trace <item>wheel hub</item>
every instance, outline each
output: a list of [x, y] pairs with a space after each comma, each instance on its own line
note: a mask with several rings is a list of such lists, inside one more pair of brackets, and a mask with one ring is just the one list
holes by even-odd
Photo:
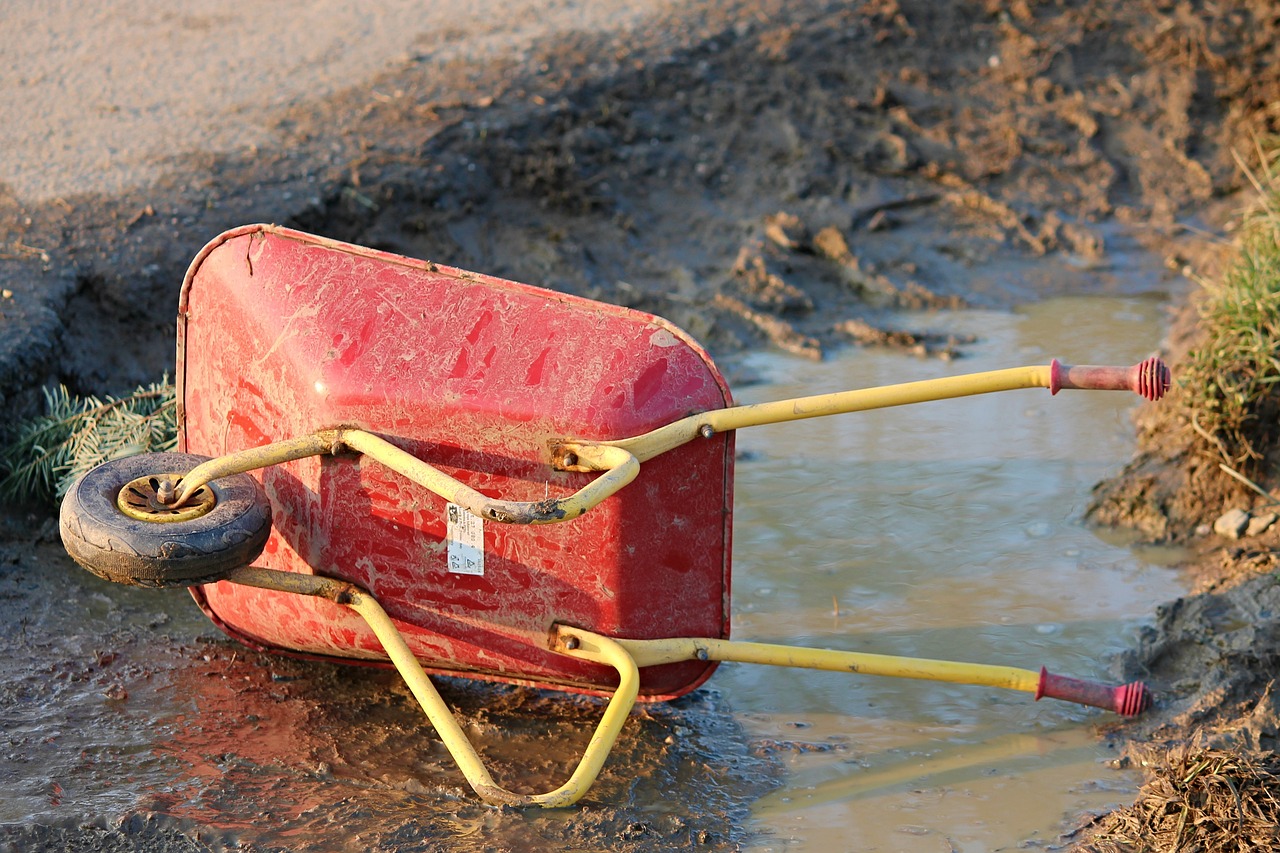
[[168, 523], [186, 521], [206, 515], [216, 506], [217, 497], [208, 485], [199, 488], [180, 506], [173, 506], [160, 501], [160, 495], [172, 495], [184, 475], [179, 473], [149, 474], [132, 480], [121, 488], [117, 496], [117, 505], [121, 512], [136, 520], [158, 523]]

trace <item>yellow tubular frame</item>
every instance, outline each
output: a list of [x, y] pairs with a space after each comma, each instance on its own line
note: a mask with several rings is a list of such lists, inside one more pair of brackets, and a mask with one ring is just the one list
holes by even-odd
[[[322, 597], [354, 610], [370, 626], [475, 792], [488, 803], [559, 808], [577, 802], [596, 779], [638, 695], [640, 667], [690, 660], [736, 661], [975, 684], [1037, 692], [1041, 674], [1017, 668], [702, 638], [618, 640], [560, 624], [552, 627], [548, 645], [556, 652], [615, 668], [620, 681], [578, 765], [565, 784], [545, 794], [516, 794], [497, 785], [389, 616], [367, 590], [338, 579], [244, 566], [230, 573], [226, 581], [298, 594]], [[1016, 368], [709, 411], [680, 420], [639, 436], [610, 441], [562, 440], [549, 446], [551, 463], [557, 470], [604, 473], [570, 496], [535, 502], [517, 502], [489, 498], [375, 434], [359, 429], [334, 428], [213, 459], [189, 471], [177, 485], [173, 505], [178, 507], [201, 486], [218, 478], [315, 455], [336, 454], [348, 449], [364, 454], [481, 518], [510, 523], [539, 524], [575, 519], [627, 485], [638, 475], [641, 463], [692, 440], [745, 427], [1022, 388], [1050, 387], [1052, 366]]]
[[497, 784], [389, 616], [372, 595], [356, 585], [328, 577], [244, 566], [231, 572], [224, 580], [249, 586], [325, 598], [352, 609], [366, 620], [472, 788], [484, 801], [497, 805], [557, 807], [570, 806], [581, 798], [596, 779], [636, 699], [640, 683], [636, 662], [620, 644], [606, 637], [564, 626], [553, 627], [551, 645], [557, 652], [616, 668], [621, 681], [606, 707], [595, 732], [568, 781], [550, 792], [538, 794], [516, 794]]
[[201, 487], [216, 479], [302, 458], [334, 452], [339, 430], [322, 430], [313, 434], [244, 450], [215, 458], [200, 464], [184, 475], [177, 489], [173, 506], [180, 506]]
[[568, 497], [535, 502], [518, 502], [489, 498], [376, 435], [360, 430], [342, 430], [339, 437], [343, 445], [367, 455], [449, 501], [464, 507], [479, 517], [502, 522], [533, 524], [553, 523], [578, 517], [631, 482], [639, 474], [640, 463], [632, 454], [621, 448], [570, 443], [561, 445], [558, 452], [561, 459], [572, 454], [575, 471], [605, 471], [603, 475]]
[[733, 661], [980, 685], [1035, 692], [1040, 680], [1039, 672], [1010, 667], [795, 647], [704, 638], [676, 638], [647, 640], [615, 639], [562, 624], [552, 625], [548, 646], [555, 652], [615, 668], [619, 675], [619, 685], [608, 702], [595, 731], [571, 777], [557, 789], [541, 794], [517, 794], [498, 785], [390, 617], [371, 594], [355, 584], [332, 578], [248, 566], [233, 570], [224, 580], [243, 585], [324, 598], [354, 610], [369, 625], [468, 782], [481, 799], [495, 805], [563, 807], [576, 803], [596, 780], [637, 698], [640, 667], [694, 660]]
[[534, 502], [522, 502], [489, 498], [377, 435], [358, 429], [325, 429], [313, 434], [236, 452], [201, 463], [183, 476], [176, 490], [172, 506], [179, 507], [202, 486], [215, 479], [316, 455], [336, 454], [348, 449], [362, 453], [451, 502], [464, 507], [479, 517], [501, 522], [521, 524], [543, 524], [564, 521], [578, 517], [627, 485], [639, 475], [640, 462], [626, 449], [602, 444], [563, 442], [556, 445], [554, 453], [560, 469], [585, 472], [600, 471], [604, 473], [570, 496]]

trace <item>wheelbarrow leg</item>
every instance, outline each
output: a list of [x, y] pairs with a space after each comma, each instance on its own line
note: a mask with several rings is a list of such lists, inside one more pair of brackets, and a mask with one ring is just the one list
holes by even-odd
[[245, 585], [326, 598], [354, 610], [369, 624], [474, 791], [487, 803], [518, 806], [563, 807], [577, 802], [595, 781], [639, 693], [639, 675], [635, 660], [619, 643], [608, 638], [576, 629], [560, 628], [552, 634], [556, 650], [575, 657], [614, 667], [621, 678], [579, 763], [567, 782], [546, 794], [516, 794], [497, 785], [453, 715], [389, 617], [373, 596], [354, 584], [330, 578], [246, 566], [231, 572], [224, 580]]

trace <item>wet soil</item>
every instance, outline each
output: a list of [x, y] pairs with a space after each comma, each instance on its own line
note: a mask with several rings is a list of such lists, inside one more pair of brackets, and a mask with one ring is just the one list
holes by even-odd
[[[680, 10], [622, 31], [561, 37], [511, 56], [473, 62], [457, 53], [423, 53], [390, 75], [279, 115], [276, 130], [288, 144], [228, 156], [192, 152], [156, 184], [116, 197], [76, 196], [37, 206], [0, 192], [0, 403], [15, 414], [36, 405], [40, 386], [57, 380], [77, 391], [116, 392], [153, 380], [172, 365], [172, 322], [178, 282], [198, 247], [223, 229], [249, 221], [276, 221], [334, 237], [654, 311], [683, 326], [732, 368], [734, 354], [763, 346], [815, 358], [834, 347], [871, 342], [954, 354], [959, 343], [895, 336], [885, 313], [902, 308], [1003, 307], [1062, 293], [1186, 293], [1181, 271], [1196, 262], [1197, 230], [1219, 228], [1244, 182], [1235, 158], [1250, 161], [1256, 137], [1280, 130], [1280, 14], [1269, 0], [993, 2], [789, 3], [743, 0]], [[1280, 634], [1271, 600], [1274, 539], [1223, 547], [1208, 540], [1205, 560], [1219, 564], [1202, 593], [1166, 606], [1130, 664], [1168, 697], [1133, 737], [1176, 739], [1203, 729], [1243, 746], [1274, 748], [1276, 707], [1267, 686], [1280, 654]], [[100, 677], [83, 644], [58, 655], [38, 629], [46, 579], [20, 568], [42, 547], [30, 531], [42, 517], [9, 518], [3, 619], [14, 654], [68, 669], [67, 679]], [[200, 836], [142, 813], [118, 826], [6, 828], [0, 842], [27, 849], [62, 849], [65, 834], [158, 840], [151, 849], [201, 848]], [[194, 650], [173, 646], [198, 671], [261, 680], [274, 667], [212, 640]], [[654, 825], [614, 807], [566, 818], [568, 837], [588, 846]], [[733, 813], [663, 829], [665, 842], [735, 847]], [[56, 696], [24, 693], [29, 672], [6, 676], [5, 706], [53, 704]], [[1177, 515], [1156, 537], [1185, 540], [1216, 507], [1206, 498], [1201, 512]], [[520, 823], [518, 815], [477, 810], [459, 794], [458, 819]], [[307, 700], [265, 684], [256, 701], [282, 709]], [[441, 837], [422, 826], [399, 849], [430, 849]], [[10, 752], [40, 754], [41, 747], [11, 728]], [[1138, 271], [1111, 261], [1134, 252], [1160, 259]], [[677, 762], [736, 760], [693, 751]], [[135, 678], [161, 665], [149, 650]], [[742, 770], [745, 789], [757, 784], [756, 770]], [[1196, 470], [1176, 457], [1165, 470]]]
[[[775, 761], [748, 742], [714, 690], [633, 711], [600, 777], [579, 807], [561, 812], [488, 807], [475, 798], [397, 673], [380, 669], [320, 664], [254, 652], [227, 640], [203, 618], [185, 591], [160, 592], [115, 586], [70, 566], [52, 532], [33, 548], [11, 545], [0, 548], [0, 597], [9, 612], [18, 604], [26, 615], [4, 624], [5, 644], [15, 651], [0, 664], [0, 698], [6, 721], [0, 763], [5, 778], [17, 781], [0, 807], [0, 850], [280, 851], [449, 850], [731, 849], [741, 842], [751, 802], [775, 786]], [[600, 717], [602, 701], [533, 689], [437, 677], [436, 684], [495, 778], [513, 791], [537, 793], [565, 782]], [[670, 796], [695, 787], [697, 799]]]
[[875, 318], [878, 309], [930, 305], [999, 306], [1062, 292], [1168, 289], [1170, 282], [1119, 280], [1108, 274], [1109, 251], [1150, 244], [1181, 266], [1167, 242], [1244, 184], [1233, 153], [1250, 154], [1249, 139], [1275, 125], [1274, 8], [1267, 2], [1189, 3], [932, 4], [879, 1], [861, 4], [743, 2], [686, 10], [622, 32], [563, 37], [517, 55], [473, 64], [453, 53], [425, 53], [392, 75], [278, 116], [286, 146], [237, 155], [189, 155], [178, 170], [153, 185], [120, 197], [70, 197], [39, 207], [0, 197], [5, 238], [5, 349], [0, 386], [10, 398], [56, 377], [78, 390], [126, 390], [169, 369], [175, 285], [198, 248], [220, 230], [249, 221], [273, 221], [537, 284], [631, 304], [667, 315], [719, 353], [766, 344], [812, 355], [859, 337], [843, 321]]

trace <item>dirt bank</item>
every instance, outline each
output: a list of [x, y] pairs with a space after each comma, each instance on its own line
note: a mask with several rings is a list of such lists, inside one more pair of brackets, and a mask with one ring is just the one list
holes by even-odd
[[121, 390], [159, 375], [171, 363], [170, 327], [176, 281], [200, 245], [223, 228], [253, 220], [277, 221], [531, 282], [633, 304], [666, 314], [722, 353], [766, 343], [813, 355], [857, 337], [843, 321], [898, 306], [1003, 305], [1058, 292], [1168, 290], [1167, 279], [1121, 280], [1110, 271], [1110, 256], [1149, 243], [1179, 261], [1165, 241], [1242, 185], [1232, 152], [1274, 120], [1264, 109], [1275, 86], [1270, 5], [1240, 1], [1211, 8], [1169, 3], [949, 4], [876, 2], [858, 6], [743, 2], [615, 33], [585, 33], [535, 45], [523, 54], [473, 64], [452, 54], [416, 58], [399, 71], [324, 101], [289, 109], [276, 119], [285, 145], [242, 156], [190, 154], [168, 178], [121, 197], [67, 197], [36, 208], [0, 198], [5, 244], [6, 329], [42, 328], [34, 344], [6, 353], [0, 384], [11, 396], [55, 376], [78, 390]]
[[[1160, 848], [1199, 843], [1203, 849], [1273, 850], [1280, 846], [1277, 741], [1280, 707], [1274, 694], [1275, 667], [1280, 660], [1280, 536], [1276, 532], [1277, 426], [1273, 385], [1263, 387], [1260, 394], [1233, 393], [1230, 405], [1218, 402], [1218, 392], [1237, 380], [1264, 376], [1275, 347], [1269, 307], [1277, 293], [1273, 258], [1280, 257], [1280, 221], [1270, 215], [1276, 196], [1274, 177], [1243, 222], [1241, 238], [1213, 252], [1220, 262], [1175, 325], [1174, 342], [1185, 380], [1163, 407], [1149, 409], [1140, 420], [1140, 453], [1121, 475], [1097, 485], [1090, 514], [1102, 523], [1128, 525], [1146, 539], [1180, 543], [1192, 551], [1187, 568], [1195, 592], [1158, 608], [1156, 621], [1124, 661], [1129, 673], [1152, 681], [1162, 698], [1158, 711], [1128, 729], [1130, 759], [1147, 766], [1150, 780], [1136, 806], [1105, 817], [1089, 832], [1090, 849], [1123, 849], [1130, 838], [1158, 839]], [[1245, 324], [1234, 326], [1214, 306], [1243, 303], [1263, 309]], [[1260, 344], [1258, 369], [1228, 343], [1239, 333]]]
[[[1235, 154], [1249, 161], [1253, 135], [1280, 131], [1280, 14], [1268, 0], [1209, 2], [870, 2], [858, 5], [744, 0], [612, 32], [563, 35], [514, 55], [473, 62], [455, 53], [417, 56], [389, 75], [278, 114], [274, 131], [284, 144], [247, 154], [188, 153], [170, 176], [119, 197], [78, 196], [32, 207], [11, 194], [0, 197], [4, 264], [0, 272], [0, 400], [13, 410], [31, 404], [34, 390], [53, 379], [80, 391], [125, 391], [170, 369], [175, 292], [186, 265], [205, 241], [229, 226], [263, 220], [650, 310], [685, 327], [731, 365], [733, 353], [767, 345], [814, 358], [833, 347], [872, 340], [950, 354], [960, 342], [892, 334], [885, 317], [896, 308], [1002, 307], [1059, 293], [1183, 293], [1182, 268], [1199, 262], [1189, 228], [1218, 228], [1244, 183]], [[1125, 731], [1154, 744], [1204, 731], [1273, 748], [1276, 709], [1265, 686], [1277, 660], [1275, 609], [1267, 607], [1274, 540], [1260, 539], [1205, 553], [1225, 566], [1201, 595], [1167, 606], [1129, 665], [1166, 697], [1148, 721]], [[671, 827], [671, 838], [735, 846], [733, 810], [704, 827]], [[23, 580], [3, 602], [16, 626], [39, 594]], [[1144, 252], [1165, 260], [1138, 276], [1117, 260]], [[1185, 541], [1199, 519], [1179, 516], [1163, 535]], [[15, 515], [15, 563], [34, 550]]]

